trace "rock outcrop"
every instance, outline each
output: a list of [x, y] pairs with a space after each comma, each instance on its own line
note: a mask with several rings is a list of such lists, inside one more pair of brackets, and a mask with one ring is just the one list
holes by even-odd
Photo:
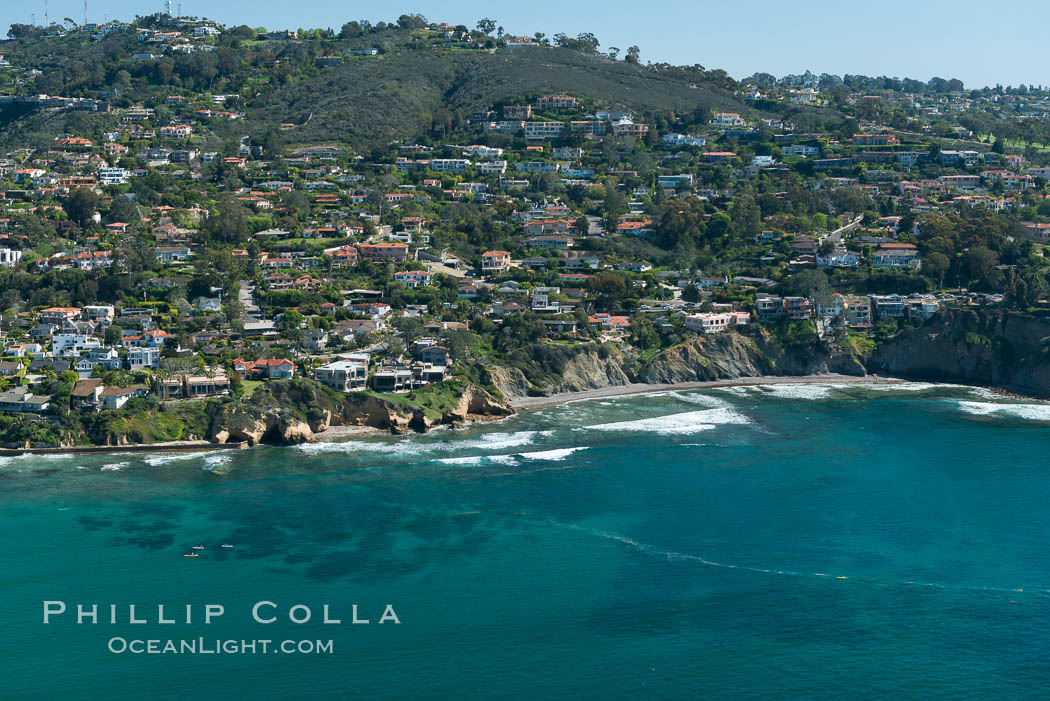
[[249, 408], [232, 408], [215, 417], [210, 440], [215, 443], [244, 442], [251, 446], [265, 442], [286, 445], [292, 445], [315, 441], [314, 432], [310, 425], [286, 411], [274, 410], [265, 410], [257, 415]]
[[516, 368], [493, 365], [487, 365], [482, 368], [482, 382], [486, 385], [490, 385], [496, 388], [505, 399], [529, 396], [533, 391], [532, 385], [521, 370]]
[[651, 384], [666, 384], [682, 382], [697, 382], [769, 375], [796, 376], [829, 373], [865, 375], [865, 367], [853, 356], [845, 353], [833, 354], [815, 340], [811, 345], [785, 348], [767, 331], [757, 326], [744, 329], [697, 337], [666, 350], [655, 357], [638, 373], [638, 381]]
[[1026, 394], [1050, 396], [1050, 320], [1015, 312], [952, 310], [938, 315], [920, 327], [906, 330], [875, 348], [868, 365], [871, 371], [915, 379], [998, 386]]
[[366, 426], [401, 434], [413, 431], [424, 432], [438, 425], [460, 425], [470, 420], [507, 416], [514, 410], [497, 400], [482, 388], [475, 385], [465, 385], [453, 406], [413, 406], [409, 403], [363, 393], [335, 397], [320, 391], [311, 397], [302, 394], [312, 388], [301, 386], [294, 387], [295, 397], [275, 383], [272, 394], [262, 398], [262, 402], [229, 403], [214, 417], [209, 435], [214, 443], [245, 442], [249, 445], [268, 443], [288, 445], [314, 441], [317, 435], [332, 426]]
[[594, 350], [588, 350], [575, 355], [565, 364], [560, 381], [552, 386], [551, 392], [567, 392], [626, 385], [636, 381], [630, 368], [632, 361], [616, 348], [600, 347]]
[[507, 405], [497, 401], [486, 391], [474, 385], [469, 385], [462, 394], [456, 407], [443, 413], [440, 422], [441, 424], [460, 425], [470, 420], [504, 417], [515, 412]]

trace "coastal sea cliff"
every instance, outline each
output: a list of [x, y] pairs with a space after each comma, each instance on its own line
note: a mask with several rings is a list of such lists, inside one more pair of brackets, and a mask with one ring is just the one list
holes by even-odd
[[582, 350], [565, 362], [556, 381], [541, 387], [531, 384], [527, 375], [517, 368], [489, 367], [487, 380], [507, 399], [646, 384], [659, 385], [766, 377], [799, 377], [831, 374], [864, 376], [867, 372], [862, 358], [850, 352], [831, 350], [814, 336], [802, 342], [786, 343], [769, 331], [756, 325], [721, 333], [694, 337], [648, 357], [610, 346], [599, 346]]
[[414, 393], [380, 396], [364, 393], [337, 395], [312, 382], [299, 380], [270, 383], [265, 392], [257, 392], [247, 401], [227, 404], [214, 416], [208, 438], [215, 443], [242, 442], [253, 445], [265, 442], [288, 445], [315, 441], [315, 435], [336, 427], [348, 426], [377, 429], [399, 434], [414, 431], [424, 432], [436, 426], [459, 427], [470, 421], [505, 417], [513, 413], [513, 409], [495, 398], [482, 388], [472, 384], [460, 385], [453, 383], [445, 394], [428, 394], [417, 403]]
[[[124, 430], [136, 422], [121, 421], [109, 425], [117, 427], [97, 436], [71, 435], [57, 449], [88, 445], [120, 447], [138, 444], [207, 443], [213, 446], [310, 443], [333, 428], [378, 430], [395, 434], [427, 431], [438, 426], [460, 427], [469, 422], [501, 419], [533, 404], [567, 400], [599, 391], [603, 396], [634, 393], [649, 387], [735, 382], [751, 384], [761, 378], [859, 378], [869, 375], [997, 387], [1033, 396], [1050, 396], [1050, 320], [1029, 315], [988, 310], [942, 312], [919, 327], [908, 327], [865, 354], [819, 341], [814, 334], [796, 336], [755, 325], [692, 338], [653, 354], [608, 344], [579, 346], [535, 359], [531, 366], [483, 365], [473, 381], [453, 379], [420, 391], [392, 394], [334, 392], [307, 378], [268, 381], [247, 398], [213, 400], [196, 421], [183, 417], [183, 432], [159, 439]], [[185, 407], [163, 406], [153, 419], [172, 418]], [[33, 443], [9, 447], [21, 450], [44, 447]]]
[[958, 310], [939, 314], [920, 327], [907, 329], [875, 348], [868, 362], [870, 371], [911, 379], [994, 386], [1020, 393], [1038, 396], [1050, 396], [1050, 320], [1016, 312]]

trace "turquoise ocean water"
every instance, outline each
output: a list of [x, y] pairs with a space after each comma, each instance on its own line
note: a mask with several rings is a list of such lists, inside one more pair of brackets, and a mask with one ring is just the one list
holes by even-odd
[[[0, 595], [3, 698], [150, 699], [412, 698], [585, 699], [1046, 698], [1050, 688], [1050, 403], [1011, 399], [968, 388], [912, 384], [903, 389], [793, 385], [680, 392], [571, 403], [460, 431], [193, 456], [141, 455], [9, 459], [0, 466]], [[112, 639], [332, 640], [332, 654], [113, 654], [106, 649]], [[100, 623], [76, 625], [73, 612], [42, 625], [44, 600], [101, 605]], [[251, 620], [251, 606], [263, 600], [278, 604], [279, 622], [263, 626]], [[156, 605], [178, 612], [193, 604], [194, 623], [156, 624]], [[287, 621], [287, 609], [297, 603], [311, 608], [313, 620], [300, 626]], [[223, 604], [226, 614], [206, 627], [200, 620], [206, 603]], [[377, 623], [387, 604], [393, 605], [401, 625]], [[151, 622], [140, 626], [126, 622], [129, 603]], [[319, 624], [323, 604], [343, 625]], [[110, 603], [121, 605], [120, 623], [107, 623]], [[350, 625], [353, 604], [370, 625]]]

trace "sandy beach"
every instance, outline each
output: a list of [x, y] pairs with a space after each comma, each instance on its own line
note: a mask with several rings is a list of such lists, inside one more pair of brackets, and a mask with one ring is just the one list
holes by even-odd
[[545, 396], [515, 398], [508, 401], [515, 410], [525, 410], [577, 401], [599, 399], [676, 390], [691, 390], [722, 387], [787, 384], [854, 384], [899, 383], [906, 380], [869, 375], [865, 376], [857, 376], [834, 374], [800, 376], [772, 376], [746, 377], [700, 382], [692, 382], [665, 384], [655, 384], [635, 383], [574, 392], [563, 392]]

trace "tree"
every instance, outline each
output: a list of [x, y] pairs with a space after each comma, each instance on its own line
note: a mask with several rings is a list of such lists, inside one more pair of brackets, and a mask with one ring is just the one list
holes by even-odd
[[426, 18], [418, 14], [403, 14], [398, 18], [397, 25], [403, 29], [421, 29], [426, 28], [427, 24]]
[[91, 221], [98, 207], [98, 197], [94, 191], [84, 188], [76, 188], [68, 197], [64, 206], [66, 212], [72, 220], [77, 222], [82, 227], [86, 227]]
[[932, 278], [936, 279], [939, 286], [943, 286], [945, 276], [950, 266], [950, 260], [946, 255], [940, 252], [932, 252], [924, 257], [922, 263], [923, 271]]
[[216, 211], [205, 220], [204, 225], [205, 231], [227, 243], [231, 241], [242, 242], [247, 238], [250, 232], [248, 221], [249, 211], [230, 195], [226, 195], [217, 204]]
[[782, 283], [784, 294], [825, 300], [831, 296], [832, 291], [825, 271], [813, 268], [809, 268], [802, 271]]
[[279, 331], [281, 336], [298, 344], [302, 341], [303, 335], [302, 325], [304, 318], [302, 314], [294, 310], [287, 310], [282, 312], [278, 325]]
[[691, 283], [683, 289], [681, 296], [681, 300], [692, 303], [699, 303], [701, 296], [698, 288], [695, 284]]
[[105, 329], [104, 341], [107, 346], [113, 346], [121, 343], [123, 335], [120, 327], [115, 325], [111, 325]]
[[640, 62], [640, 48], [636, 45], [628, 48], [624, 61], [638, 66]]
[[16, 40], [24, 38], [29, 38], [43, 34], [42, 29], [30, 24], [13, 23], [10, 27], [7, 33], [10, 38]]
[[478, 29], [487, 35], [491, 35], [495, 31], [497, 24], [495, 21], [489, 18], [484, 18], [478, 21], [477, 26]]
[[593, 33], [587, 32], [583, 32], [577, 36], [576, 40], [585, 46], [589, 46], [591, 51], [595, 51], [600, 46], [598, 39]]
[[637, 345], [644, 350], [658, 346], [660, 341], [659, 336], [652, 322], [649, 318], [642, 315], [635, 315], [630, 321], [633, 338]]
[[351, 21], [342, 25], [339, 35], [339, 39], [346, 39], [358, 36], [362, 33], [362, 29], [359, 23], [355, 21]]
[[610, 271], [602, 271], [588, 280], [588, 288], [599, 296], [602, 302], [606, 305], [624, 298], [627, 294], [628, 287], [625, 279], [622, 274]]
[[399, 359], [404, 354], [406, 347], [405, 343], [398, 337], [394, 336], [386, 340], [386, 354], [388, 358], [395, 360]]
[[968, 272], [971, 280], [976, 281], [980, 281], [987, 277], [999, 262], [997, 254], [986, 246], [980, 245], [970, 248], [965, 257]]
[[590, 225], [589, 219], [585, 216], [580, 216], [575, 222], [575, 227], [577, 235], [585, 236], [588, 234]]
[[277, 129], [271, 126], [264, 134], [261, 140], [260, 145], [264, 154], [268, 156], [278, 156], [282, 155], [285, 145], [285, 140], [283, 134]]
[[112, 202], [108, 211], [106, 218], [109, 223], [119, 222], [128, 223], [136, 222], [140, 220], [142, 216], [141, 211], [137, 204], [129, 197], [122, 196], [118, 196], [113, 198]]

